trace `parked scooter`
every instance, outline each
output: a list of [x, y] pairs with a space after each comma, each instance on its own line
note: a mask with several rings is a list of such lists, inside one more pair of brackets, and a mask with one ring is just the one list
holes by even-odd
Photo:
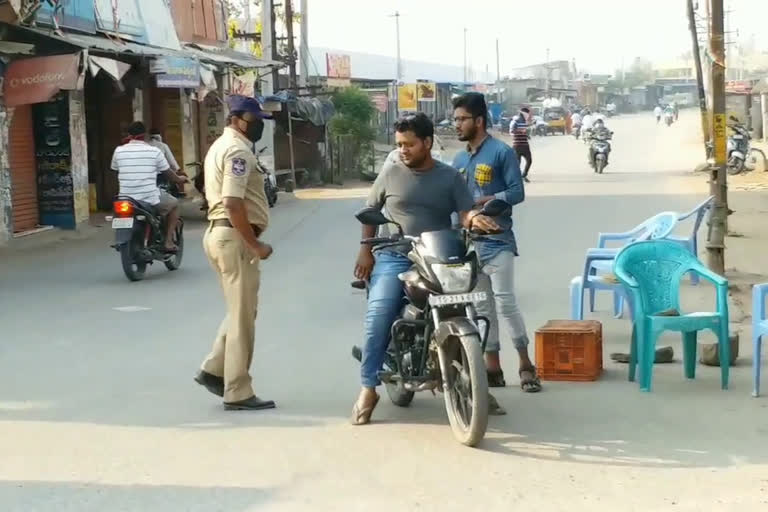
[[[757, 165], [758, 160], [760, 161], [763, 169], [767, 171], [766, 166], [766, 154], [761, 150], [751, 146], [752, 135], [750, 130], [734, 116], [730, 116], [732, 123], [727, 126], [733, 131], [727, 141], [727, 169], [729, 174], [734, 175], [752, 171]], [[712, 163], [714, 152], [713, 145], [710, 141], [707, 145], [708, 160]]]

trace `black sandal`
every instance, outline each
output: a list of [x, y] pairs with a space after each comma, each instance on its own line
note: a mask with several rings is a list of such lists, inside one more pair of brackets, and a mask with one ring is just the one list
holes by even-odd
[[504, 379], [504, 375], [502, 369], [492, 370], [487, 371], [488, 386], [492, 388], [496, 388], [505, 387], [506, 383]]
[[[526, 368], [519, 371], [520, 380], [520, 386], [523, 392], [530, 393], [536, 393], [541, 391], [542, 387], [540, 379], [536, 373], [535, 367], [530, 368]], [[523, 377], [523, 373], [528, 373], [532, 375], [532, 377], [526, 378]]]

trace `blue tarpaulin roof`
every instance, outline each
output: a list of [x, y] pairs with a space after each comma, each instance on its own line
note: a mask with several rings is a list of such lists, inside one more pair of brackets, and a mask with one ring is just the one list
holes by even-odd
[[314, 97], [312, 98], [303, 98], [297, 97], [292, 91], [281, 91], [274, 95], [258, 98], [263, 102], [278, 102], [288, 105], [289, 112], [296, 114], [306, 120], [317, 126], [321, 126], [327, 124], [336, 111], [331, 101]]

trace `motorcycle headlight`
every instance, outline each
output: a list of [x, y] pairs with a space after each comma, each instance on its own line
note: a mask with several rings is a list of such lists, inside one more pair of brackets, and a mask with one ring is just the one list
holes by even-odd
[[461, 264], [433, 264], [431, 267], [441, 286], [443, 293], [465, 293], [470, 291], [472, 276], [472, 267], [471, 263], [465, 263]]

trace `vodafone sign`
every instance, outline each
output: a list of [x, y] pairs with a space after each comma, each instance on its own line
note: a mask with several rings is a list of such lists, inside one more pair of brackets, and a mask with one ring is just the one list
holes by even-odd
[[15, 60], [8, 67], [3, 82], [3, 95], [7, 107], [45, 102], [49, 100], [60, 90], [73, 90], [78, 88], [80, 54], [66, 55]]

